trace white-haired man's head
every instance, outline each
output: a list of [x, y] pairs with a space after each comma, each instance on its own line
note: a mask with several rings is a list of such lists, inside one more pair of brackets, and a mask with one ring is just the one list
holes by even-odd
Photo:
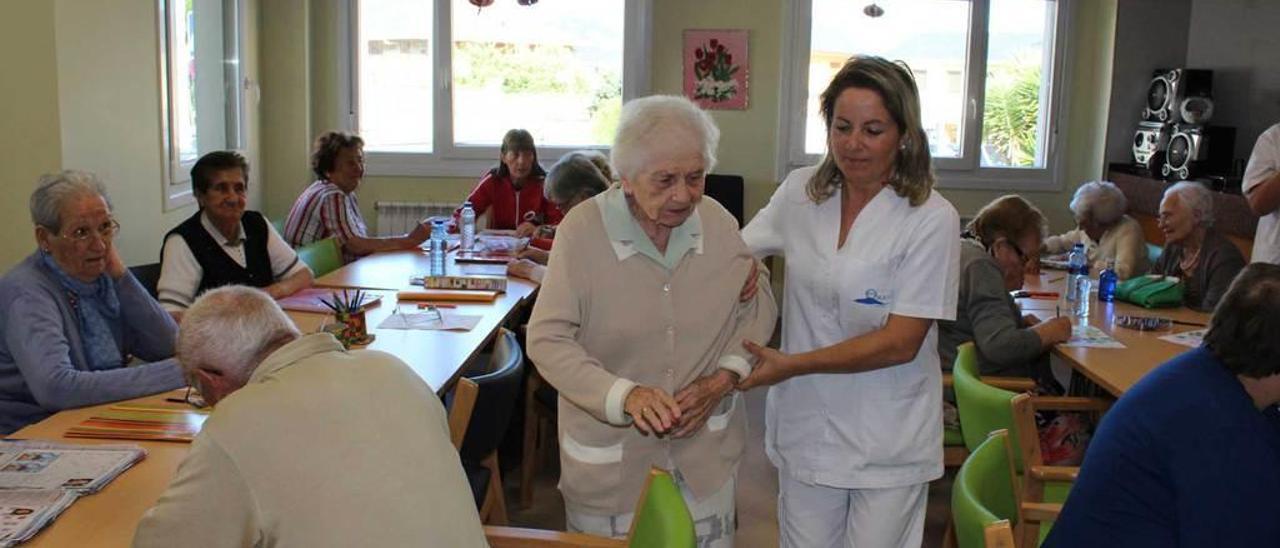
[[213, 404], [245, 385], [256, 368], [272, 351], [302, 336], [296, 326], [273, 300], [261, 290], [243, 286], [227, 286], [204, 293], [184, 314], [178, 337], [177, 356], [189, 380], [198, 384], [207, 403]]

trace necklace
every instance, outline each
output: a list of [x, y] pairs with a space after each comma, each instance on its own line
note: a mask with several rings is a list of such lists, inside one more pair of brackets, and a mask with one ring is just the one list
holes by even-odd
[[1198, 257], [1201, 249], [1196, 249], [1195, 252], [1188, 255], [1184, 255], [1179, 262], [1180, 269], [1186, 274], [1190, 274], [1196, 266], [1198, 262]]

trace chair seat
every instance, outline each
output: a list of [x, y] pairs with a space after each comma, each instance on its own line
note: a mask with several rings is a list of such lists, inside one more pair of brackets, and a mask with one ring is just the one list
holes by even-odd
[[491, 472], [486, 468], [476, 463], [471, 463], [463, 462], [463, 467], [473, 494], [474, 499], [477, 509], [481, 507], [488, 489], [491, 476]]
[[964, 444], [963, 434], [959, 425], [954, 426], [944, 426], [944, 435], [943, 440], [944, 446], [963, 446]]

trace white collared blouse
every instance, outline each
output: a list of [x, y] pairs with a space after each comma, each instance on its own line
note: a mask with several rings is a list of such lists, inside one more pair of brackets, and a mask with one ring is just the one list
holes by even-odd
[[[782, 352], [795, 353], [826, 347], [876, 331], [886, 324], [889, 314], [932, 319], [955, 319], [959, 265], [959, 217], [952, 205], [936, 192], [917, 208], [887, 186], [860, 211], [842, 247], [837, 250], [841, 203], [840, 192], [818, 205], [806, 196], [805, 185], [817, 168], [809, 167], [793, 171], [743, 232], [744, 239], [758, 257], [778, 255], [786, 258], [786, 277], [783, 304]], [[861, 373], [819, 374], [794, 377], [771, 388], [766, 407], [766, 451], [773, 463], [801, 481], [841, 488], [883, 488], [919, 484], [942, 475], [941, 371], [937, 352], [937, 325], [933, 325], [912, 362]]]

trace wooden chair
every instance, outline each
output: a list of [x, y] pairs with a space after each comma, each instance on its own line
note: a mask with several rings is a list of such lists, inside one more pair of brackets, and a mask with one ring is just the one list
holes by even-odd
[[1019, 498], [1018, 476], [1014, 463], [1014, 454], [1010, 444], [1008, 431], [1002, 429], [994, 432], [974, 450], [958, 472], [952, 488], [952, 512], [958, 545], [962, 548], [1003, 547], [1020, 547], [1029, 548], [1036, 545], [1016, 541], [1012, 526], [1031, 529], [1043, 522], [1055, 520], [1061, 509], [1061, 504], [1029, 504]]
[[337, 240], [333, 238], [326, 238], [306, 245], [297, 249], [298, 256], [312, 271], [314, 276], [318, 278], [340, 268], [343, 264], [341, 250]]
[[[944, 468], [956, 468], [962, 465], [969, 453], [964, 441], [962, 424], [955, 426], [944, 425], [943, 443], [944, 447]], [[1035, 388], [1035, 381], [1029, 378], [1012, 377], [984, 376], [980, 379], [985, 384], [1010, 391], [1019, 392], [1030, 391]], [[949, 373], [943, 373], [943, 383], [944, 389], [952, 389], [954, 385], [954, 376]]]
[[468, 375], [468, 379], [477, 385], [478, 391], [475, 407], [459, 449], [463, 467], [476, 497], [482, 523], [504, 526], [507, 522], [506, 505], [498, 453], [498, 448], [505, 434], [513, 412], [523, 374], [524, 355], [514, 333], [504, 328], [499, 330], [488, 365], [482, 372]]
[[454, 386], [451, 405], [448, 414], [448, 419], [451, 441], [455, 448], [460, 450], [470, 422], [479, 390], [478, 385], [470, 379], [459, 378]]
[[[989, 433], [998, 430], [1011, 432], [1014, 447], [1033, 446], [1036, 452], [1034, 457], [1023, 458], [1023, 451], [1016, 452], [1011, 459], [1018, 474], [1022, 474], [1027, 464], [1044, 467], [1039, 455], [1039, 437], [1034, 420], [1034, 409], [1103, 412], [1110, 406], [1108, 401], [1092, 398], [1047, 396], [1031, 396], [993, 386], [987, 382], [990, 377], [979, 377], [976, 348], [971, 342], [958, 347], [957, 358], [953, 368], [953, 381], [964, 442], [971, 454], [984, 441]], [[1071, 485], [1064, 474], [1045, 478], [1041, 491], [1027, 493], [1026, 501], [1034, 503], [1048, 502], [1059, 503], [1065, 500]], [[1034, 404], [1029, 419], [1029, 426], [1018, 427], [1015, 420], [1014, 399], [1022, 395]], [[1056, 475], [1062, 472], [1061, 467], [1051, 467]], [[1041, 529], [1047, 535], [1051, 522]], [[949, 529], [945, 545], [949, 545], [951, 533]]]
[[541, 376], [534, 368], [531, 368], [525, 392], [524, 424], [520, 487], [520, 503], [522, 508], [531, 507], [533, 500], [533, 481], [539, 464], [545, 460], [545, 451], [556, 437], [557, 393]]
[[697, 544], [693, 521], [683, 497], [670, 474], [664, 470], [655, 467], [651, 469], [637, 504], [629, 533], [625, 539], [615, 539], [585, 534], [505, 527], [486, 526], [485, 531], [488, 542], [494, 548], [539, 547], [583, 547], [682, 548], [692, 548]]

